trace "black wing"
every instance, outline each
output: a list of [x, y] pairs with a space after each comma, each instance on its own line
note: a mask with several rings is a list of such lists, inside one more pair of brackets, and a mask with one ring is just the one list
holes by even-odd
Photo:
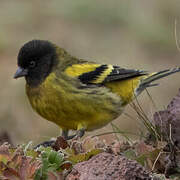
[[147, 72], [138, 70], [131, 69], [127, 69], [119, 67], [120, 66], [104, 65], [100, 65], [99, 67], [95, 68], [95, 70], [88, 72], [82, 74], [78, 76], [78, 77], [82, 83], [87, 84], [102, 84], [108, 82], [115, 81], [119, 81], [140, 76], [147, 74]]

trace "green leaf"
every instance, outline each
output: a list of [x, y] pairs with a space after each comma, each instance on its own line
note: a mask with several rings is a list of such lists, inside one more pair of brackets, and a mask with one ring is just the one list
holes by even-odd
[[128, 158], [129, 159], [135, 159], [136, 158], [136, 154], [134, 150], [130, 149], [128, 150], [127, 150], [123, 152], [124, 156]]
[[55, 164], [59, 167], [62, 163], [64, 158], [64, 155], [59, 153], [60, 152], [52, 151], [49, 153], [48, 159], [49, 163], [54, 164]]
[[46, 180], [48, 176], [49, 171], [50, 172], [54, 174], [55, 175], [56, 173], [60, 168], [64, 161], [64, 155], [61, 153], [57, 152], [53, 150], [51, 149], [53, 148], [47, 147], [48, 148], [41, 147], [39, 150], [41, 151], [40, 158], [41, 156], [42, 165], [40, 169], [36, 172], [35, 178], [37, 178], [34, 180]]
[[91, 157], [96, 155], [104, 151], [101, 149], [92, 149], [92, 150], [86, 153], [73, 154], [69, 155], [69, 157], [67, 159], [74, 164], [85, 161], [89, 160]]

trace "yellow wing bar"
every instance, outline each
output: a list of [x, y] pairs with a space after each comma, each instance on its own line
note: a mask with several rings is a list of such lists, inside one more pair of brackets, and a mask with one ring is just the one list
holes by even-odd
[[105, 82], [109, 82], [117, 80], [124, 80], [128, 78], [131, 78], [144, 75], [145, 74], [147, 74], [143, 71], [135, 70], [131, 69], [127, 69], [121, 68], [118, 66], [106, 65], [105, 63], [104, 65], [100, 64], [87, 63], [84, 63], [80, 64], [74, 64], [66, 69], [65, 72], [68, 76], [75, 77], [77, 77], [82, 83], [87, 84], [101, 84]]

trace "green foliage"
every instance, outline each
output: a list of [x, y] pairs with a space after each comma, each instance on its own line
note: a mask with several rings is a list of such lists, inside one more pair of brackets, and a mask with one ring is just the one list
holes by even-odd
[[52, 147], [41, 147], [37, 150], [40, 152], [39, 158], [41, 162], [41, 167], [36, 171], [34, 180], [39, 180], [43, 179], [44, 180], [48, 179], [50, 174], [56, 176], [54, 177], [59, 177], [61, 174], [65, 169], [67, 170], [71, 168], [74, 164], [88, 160], [93, 156], [94, 156], [102, 152], [102, 149], [95, 147], [96, 143], [100, 143], [97, 141], [93, 140], [93, 138], [87, 138], [83, 141], [71, 141], [67, 142], [61, 137], [62, 136], [58, 137], [56, 141]]
[[98, 149], [93, 149], [85, 153], [74, 154], [76, 153], [72, 150], [69, 150], [69, 155], [68, 160], [72, 162], [74, 164], [85, 161], [89, 160], [91, 157], [96, 155], [102, 152], [102, 150]]
[[51, 147], [47, 147], [47, 148], [42, 147], [39, 149], [41, 152], [40, 156], [42, 164], [41, 168], [36, 171], [35, 178], [33, 179], [38, 180], [42, 180], [40, 179], [46, 180], [48, 177], [48, 172], [52, 172], [52, 173], [56, 174], [56, 171], [60, 171], [62, 169], [60, 168], [64, 161], [64, 155], [61, 153], [54, 151]]

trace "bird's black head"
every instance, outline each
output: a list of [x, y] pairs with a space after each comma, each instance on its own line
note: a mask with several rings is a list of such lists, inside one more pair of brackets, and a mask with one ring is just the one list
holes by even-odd
[[32, 40], [25, 44], [20, 50], [18, 56], [18, 69], [14, 76], [14, 78], [25, 77], [26, 80], [28, 84], [29, 85], [34, 87], [39, 85], [40, 83], [44, 81], [47, 76], [51, 73], [53, 67], [56, 63], [56, 50], [55, 46], [51, 43], [47, 41], [41, 40]]

